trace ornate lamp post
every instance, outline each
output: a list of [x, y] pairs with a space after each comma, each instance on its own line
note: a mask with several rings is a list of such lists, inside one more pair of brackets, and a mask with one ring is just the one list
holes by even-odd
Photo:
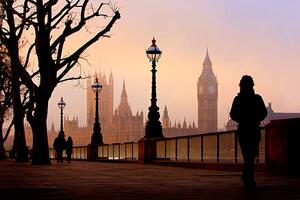
[[96, 77], [95, 81], [92, 86], [93, 91], [94, 91], [96, 96], [95, 101], [96, 101], [95, 114], [95, 120], [93, 128], [93, 132], [91, 141], [91, 145], [93, 146], [97, 146], [103, 144], [103, 139], [101, 131], [101, 126], [99, 118], [99, 105], [98, 107], [99, 101], [99, 94], [102, 89], [103, 85], [102, 85], [98, 82], [98, 78]]
[[157, 63], [160, 58], [162, 53], [162, 51], [157, 47], [155, 38], [153, 38], [152, 43], [152, 44], [146, 51], [147, 58], [148, 58], [151, 63], [152, 61], [152, 71], [151, 69], [152, 75], [152, 89], [151, 102], [151, 106], [149, 107], [148, 120], [146, 127], [145, 138], [162, 138], [164, 137], [162, 133], [162, 126], [160, 120], [159, 122], [160, 115], [158, 111], [159, 111], [159, 107], [157, 105], [156, 84], [156, 71], [157, 73], [156, 66], [156, 61]]
[[59, 107], [61, 112], [60, 113], [61, 118], [60, 127], [60, 133], [64, 133], [63, 128], [63, 109], [65, 108], [66, 104], [63, 100], [63, 97], [61, 97], [60, 101], [58, 103], [58, 107]]

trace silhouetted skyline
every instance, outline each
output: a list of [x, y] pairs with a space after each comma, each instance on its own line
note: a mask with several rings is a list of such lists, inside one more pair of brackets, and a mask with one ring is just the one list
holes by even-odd
[[[188, 4], [180, 1], [159, 1], [117, 2], [123, 17], [116, 25], [109, 39], [105, 38], [97, 43], [85, 54], [91, 66], [82, 60], [81, 70], [92, 74], [96, 71], [109, 73], [112, 69], [115, 79], [115, 108], [119, 98], [123, 79], [126, 80], [128, 96], [134, 112], [138, 110], [148, 111], [151, 85], [151, 65], [145, 55], [145, 50], [150, 44], [153, 36], [157, 37], [157, 44], [163, 52], [162, 57], [158, 64], [157, 84], [158, 102], [161, 115], [165, 105], [167, 104], [171, 121], [197, 121], [197, 79], [200, 75], [207, 46], [209, 50], [215, 73], [218, 78], [219, 87], [218, 116], [220, 129], [228, 119], [228, 113], [233, 97], [237, 92], [238, 81], [243, 74], [253, 75], [256, 83], [255, 90], [263, 96], [266, 103], [271, 101], [275, 111], [294, 112], [300, 112], [300, 103], [296, 100], [300, 99], [300, 94], [296, 93], [300, 74], [298, 68], [299, 58], [297, 54], [300, 49], [298, 36], [300, 32], [297, 7], [298, 9], [300, 2], [268, 0], [264, 1], [215, 1], [190, 1]], [[67, 104], [65, 111], [66, 115], [73, 116], [78, 115], [80, 124], [85, 124], [85, 118], [86, 112], [84, 91], [71, 87], [75, 82], [61, 84], [54, 93], [50, 102], [48, 124], [54, 121], [57, 128], [60, 114], [57, 106], [60, 96], [63, 96]], [[84, 39], [89, 33], [85, 33], [80, 39]]]

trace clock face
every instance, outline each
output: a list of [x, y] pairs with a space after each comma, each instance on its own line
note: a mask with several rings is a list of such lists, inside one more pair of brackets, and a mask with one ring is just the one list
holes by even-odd
[[212, 94], [216, 92], [216, 88], [212, 85], [211, 84], [208, 88], [208, 92]]

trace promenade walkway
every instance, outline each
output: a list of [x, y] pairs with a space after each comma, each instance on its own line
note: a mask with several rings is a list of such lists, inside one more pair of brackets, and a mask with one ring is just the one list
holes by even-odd
[[28, 163], [24, 164], [18, 163], [12, 160], [0, 161], [0, 200], [15, 199], [29, 200], [79, 199], [126, 199], [130, 200], [141, 199], [200, 199], [212, 199], [216, 200], [223, 199], [253, 199], [257, 200], [262, 199], [267, 200], [286, 199], [291, 200], [295, 199], [300, 200], [300, 177], [287, 177], [274, 175], [269, 173], [261, 172], [257, 173], [257, 182], [260, 187], [260, 191], [252, 192], [244, 191], [239, 178], [241, 172], [227, 171], [218, 171], [166, 166], [146, 165], [130, 163], [112, 163], [94, 162], [76, 161], [60, 164], [54, 163], [50, 166], [33, 166]]

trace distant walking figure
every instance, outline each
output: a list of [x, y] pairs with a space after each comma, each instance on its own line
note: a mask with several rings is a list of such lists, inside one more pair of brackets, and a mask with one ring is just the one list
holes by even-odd
[[58, 163], [60, 162], [63, 163], [63, 151], [66, 147], [66, 143], [65, 136], [63, 131], [60, 131], [59, 135], [56, 137], [54, 141], [53, 146], [56, 151], [57, 164]]
[[240, 81], [239, 85], [240, 87], [240, 93], [235, 97], [231, 108], [230, 115], [231, 119], [238, 123], [237, 133], [238, 139], [241, 149], [244, 160], [244, 164], [243, 173], [241, 178], [243, 182], [246, 189], [255, 189], [256, 187], [255, 177], [254, 170], [255, 162], [255, 158], [258, 154], [259, 147], [259, 143], [261, 138], [260, 131], [260, 122], [267, 116], [267, 111], [263, 100], [261, 96], [255, 93], [253, 88], [254, 84], [252, 77], [245, 74]]
[[66, 142], [66, 147], [67, 161], [70, 162], [71, 162], [71, 157], [72, 153], [73, 143], [71, 136], [69, 136]]

